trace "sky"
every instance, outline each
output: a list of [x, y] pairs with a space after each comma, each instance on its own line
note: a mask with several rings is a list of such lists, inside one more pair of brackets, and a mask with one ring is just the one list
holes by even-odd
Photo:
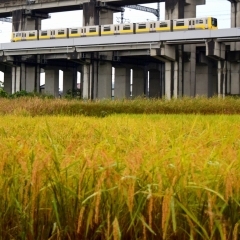
[[[206, 0], [206, 5], [197, 6], [197, 17], [201, 17], [212, 16], [218, 18], [219, 28], [230, 28], [230, 13], [231, 11], [230, 6], [230, 2], [226, 0]], [[60, 28], [75, 27], [82, 26], [82, 11], [73, 11], [71, 12], [67, 12], [50, 14], [52, 19], [42, 20], [42, 29]], [[124, 18], [126, 22], [143, 22], [152, 20], [156, 20], [156, 18], [153, 14], [135, 10], [126, 8], [124, 14]], [[11, 23], [0, 22], [0, 43], [6, 42], [10, 42], [11, 30]], [[165, 16], [165, 4], [161, 2], [160, 7], [160, 20], [164, 20]], [[116, 12], [114, 15], [114, 23], [119, 22], [121, 14]], [[143, 4], [146, 6], [153, 8], [157, 8], [157, 2], [152, 4]]]

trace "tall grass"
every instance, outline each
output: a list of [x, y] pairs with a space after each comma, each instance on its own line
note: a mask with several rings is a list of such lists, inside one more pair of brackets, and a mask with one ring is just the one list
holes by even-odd
[[190, 239], [235, 240], [239, 239], [239, 224], [240, 164], [239, 160], [240, 148], [240, 116], [162, 115], [116, 115], [103, 118], [83, 117], [49, 117], [18, 117], [14, 115], [1, 116], [0, 134], [0, 239], [131, 239], [179, 239], [184, 240]]
[[76, 100], [40, 98], [36, 97], [21, 97], [23, 98], [8, 99], [0, 98], [0, 115], [9, 114], [32, 116], [57, 115], [69, 115], [73, 116], [78, 115], [103, 117], [108, 115], [124, 113], [129, 114], [206, 114], [240, 114], [240, 99], [231, 97], [227, 97], [224, 99], [220, 99], [216, 97], [209, 99], [203, 97], [195, 98], [186, 98], [169, 100], [159, 99], [151, 99], [137, 98], [133, 100], [117, 100], [113, 101], [109, 100], [93, 101]]

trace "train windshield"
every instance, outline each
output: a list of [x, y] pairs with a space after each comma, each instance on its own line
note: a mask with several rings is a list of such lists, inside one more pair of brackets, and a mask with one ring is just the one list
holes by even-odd
[[216, 18], [212, 18], [212, 26], [217, 27], [217, 19]]

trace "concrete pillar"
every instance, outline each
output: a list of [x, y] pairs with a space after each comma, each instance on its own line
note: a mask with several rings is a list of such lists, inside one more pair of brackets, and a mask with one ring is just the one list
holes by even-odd
[[12, 93], [13, 93], [17, 92], [21, 90], [21, 85], [20, 87], [21, 81], [21, 67], [17, 66], [16, 66], [12, 68]]
[[12, 68], [10, 67], [8, 68], [4, 71], [4, 91], [5, 91], [10, 94], [12, 94]]
[[16, 10], [12, 12], [12, 31], [15, 32], [19, 31], [36, 30], [40, 30], [41, 28], [41, 18], [36, 17], [28, 15], [27, 14], [25, 9], [19, 9], [21, 10]]
[[[97, 74], [99, 75], [94, 77], [96, 83], [96, 78], [98, 79], [97, 88], [97, 98], [100, 99], [107, 98], [111, 98], [112, 94], [112, 66], [111, 62], [107, 61], [100, 61], [99, 60], [98, 65]], [[100, 25], [108, 24], [112, 24], [113, 22], [113, 11], [105, 9], [101, 9], [99, 16], [99, 21]], [[101, 56], [103, 54], [106, 59], [112, 59], [112, 53], [106, 52], [101, 52]]]
[[82, 65], [81, 74], [82, 79], [81, 80], [81, 94], [83, 99], [91, 99], [91, 93], [92, 71], [92, 66], [89, 62], [89, 64], [86, 64]]
[[132, 96], [133, 98], [139, 96], [143, 96], [144, 94], [144, 69], [140, 68], [134, 68], [133, 71], [133, 81], [132, 92]]
[[117, 99], [130, 98], [130, 75], [131, 70], [130, 68], [120, 67], [116, 67], [115, 70], [115, 76], [114, 93], [114, 99]]
[[33, 92], [37, 91], [37, 81], [36, 76], [38, 75], [40, 79], [40, 74], [37, 74], [36, 71], [36, 67], [34, 66], [29, 66], [23, 63], [21, 65], [21, 72], [20, 76], [21, 80], [21, 90], [24, 90], [28, 92]]
[[189, 57], [183, 64], [183, 87], [183, 94], [184, 96], [188, 96], [195, 97], [196, 93], [196, 46], [194, 45], [186, 45], [188, 46], [184, 46], [185, 54], [187, 51], [187, 55], [189, 55]]
[[77, 90], [77, 73], [76, 69], [66, 69], [68, 70], [63, 70], [63, 96], [65, 96], [66, 95], [68, 91], [72, 92], [72, 93]]
[[207, 65], [197, 65], [196, 68], [196, 95], [211, 97], [217, 94], [217, 85], [218, 87], [217, 80], [218, 82], [217, 75], [217, 69], [215, 65], [214, 61], [209, 60]]
[[[35, 91], [39, 92], [40, 78], [40, 72], [39, 65], [37, 64], [37, 60], [38, 56], [28, 56], [28, 58], [31, 58], [35, 60], [36, 64], [36, 65], [30, 65], [23, 63], [21, 63], [21, 69], [13, 69], [13, 74], [14, 72], [13, 78], [16, 83], [16, 72], [20, 72], [20, 76], [18, 76], [18, 78], [17, 82], [19, 81], [21, 91], [22, 90], [26, 90], [27, 92], [31, 92]], [[23, 9], [19, 10], [16, 10], [12, 12], [12, 31], [14, 32], [19, 31], [40, 30], [41, 28], [41, 21], [43, 19], [35, 16], [31, 16], [31, 14], [28, 15], [27, 10]], [[15, 86], [14, 89], [18, 89]], [[19, 68], [17, 67], [12, 67], [15, 68]], [[31, 13], [31, 11], [28, 12]]]
[[[92, 69], [90, 71], [92, 75], [91, 77], [89, 73], [89, 66], [86, 67], [83, 72], [84, 76], [83, 83], [83, 98], [90, 98], [94, 99], [96, 98], [100, 99], [105, 98], [111, 98], [112, 94], [112, 66], [111, 62], [102, 60], [98, 61], [94, 60], [100, 57], [98, 53], [91, 54], [91, 59], [92, 59], [90, 68]], [[96, 8], [96, 0], [92, 0], [87, 3], [83, 3], [83, 26], [99, 25], [106, 24], [113, 24], [113, 11], [109, 10]], [[111, 59], [111, 53], [106, 53], [102, 52], [101, 55], [105, 55], [105, 57]], [[91, 82], [93, 84], [90, 86]]]
[[174, 68], [173, 83], [173, 94], [174, 98], [178, 98], [179, 94], [179, 74], [180, 76], [179, 69], [179, 64], [176, 60], [174, 63]]
[[99, 12], [97, 8], [96, 7], [96, 0], [91, 0], [90, 2], [84, 3], [83, 4], [83, 26], [88, 26], [99, 25]]
[[[191, 45], [186, 45], [183, 47], [178, 45], [178, 65], [175, 64], [174, 79], [174, 97], [178, 97], [183, 95], [190, 96], [195, 96], [196, 90], [196, 51], [196, 47]], [[205, 0], [166, 0], [165, 8], [166, 6], [165, 14], [165, 18], [168, 19], [191, 18], [196, 18], [196, 6], [205, 4]], [[190, 57], [187, 62], [183, 62], [183, 56], [184, 52], [189, 54]], [[165, 95], [169, 97], [169, 93], [165, 93], [168, 95]], [[170, 65], [168, 62], [168, 69]]]
[[95, 83], [96, 81], [96, 77], [98, 77], [96, 86], [98, 87], [96, 96], [98, 99], [102, 99], [105, 98], [110, 99], [112, 95], [112, 67], [111, 63], [105, 62], [107, 63], [102, 64], [102, 66], [99, 62], [98, 71], [98, 76], [95, 76]]
[[226, 61], [226, 80], [227, 78], [226, 83], [226, 94], [230, 94], [231, 92], [231, 66], [230, 62]]
[[167, 99], [171, 99], [172, 95], [173, 82], [174, 70], [174, 62], [166, 62], [165, 65], [165, 98]]
[[45, 93], [48, 94], [53, 95], [55, 97], [59, 97], [59, 70], [60, 69], [52, 67], [54, 68], [46, 68], [45, 71]]
[[162, 93], [160, 92], [162, 92], [160, 80], [160, 72], [157, 70], [150, 70], [149, 73], [149, 97], [152, 98], [157, 98], [161, 97]]
[[225, 78], [226, 74], [224, 72], [225, 62], [220, 60], [218, 62], [218, 67], [217, 71], [218, 77], [218, 97], [224, 97], [225, 95]]
[[240, 64], [233, 62], [235, 63], [231, 63], [231, 68], [230, 85], [230, 93], [234, 95], [239, 94], [240, 94]]
[[[234, 0], [236, 1], [231, 1], [231, 28], [235, 28], [240, 27], [240, 1], [238, 0]], [[235, 42], [231, 43], [231, 51], [239, 51], [240, 49], [240, 43], [238, 42], [233, 43]]]

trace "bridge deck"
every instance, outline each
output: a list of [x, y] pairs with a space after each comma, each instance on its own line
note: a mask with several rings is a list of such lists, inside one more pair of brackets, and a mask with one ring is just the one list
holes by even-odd
[[[35, 3], [31, 4], [26, 4], [26, 0], [23, 1], [19, 0], [18, 1], [14, 0], [0, 0], [0, 18], [3, 17], [7, 17], [11, 16], [12, 11], [19, 9], [22, 9], [37, 10], [44, 13], [49, 13], [60, 12], [78, 10], [82, 9], [82, 4], [85, 3], [89, 2], [89, 0], [63, 0], [59, 1], [53, 0], [35, 0]], [[110, 4], [117, 7], [121, 7], [127, 5], [132, 5], [148, 3], [153, 3], [157, 1], [155, 0], [105, 0], [104, 2], [108, 4]], [[165, 2], [165, 0], [158, 0], [161, 2]]]
[[240, 28], [229, 28], [231, 29], [208, 30], [183, 31], [175, 32], [155, 33], [143, 34], [121, 35], [80, 38], [62, 39], [54, 40], [56, 39], [49, 40], [33, 41], [10, 43], [4, 43], [0, 44], [0, 55], [19, 55], [48, 53], [50, 54], [54, 52], [65, 53], [75, 51], [77, 47], [79, 52], [104, 51], [127, 50], [148, 48], [148, 49], [155, 48], [159, 48], [159, 44], [162, 42], [169, 44], [180, 44], [203, 43], [209, 40], [214, 39], [219, 42], [233, 42], [240, 41]]

